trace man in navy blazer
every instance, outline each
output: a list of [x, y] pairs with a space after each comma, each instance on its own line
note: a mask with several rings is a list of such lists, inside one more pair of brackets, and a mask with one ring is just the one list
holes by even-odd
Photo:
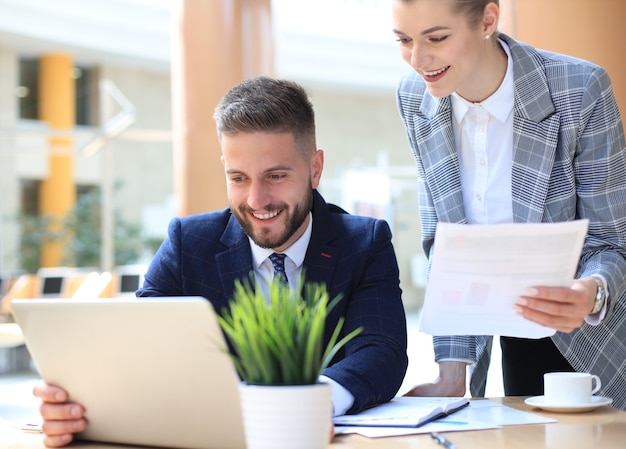
[[[364, 331], [345, 347], [323, 374], [345, 387], [355, 399], [348, 412], [356, 412], [390, 399], [396, 394], [403, 380], [407, 365], [405, 316], [400, 297], [397, 262], [391, 242], [391, 233], [386, 221], [351, 215], [336, 206], [326, 203], [318, 192], [314, 190], [313, 199], [311, 238], [302, 265], [305, 269], [306, 280], [326, 284], [331, 299], [341, 294], [342, 299], [331, 311], [326, 322], [326, 342], [341, 316], [346, 318], [342, 335], [362, 326]], [[236, 279], [245, 279], [253, 269], [253, 261], [249, 238], [229, 208], [221, 211], [174, 219], [169, 226], [169, 236], [160, 248], [146, 274], [143, 287], [137, 292], [138, 296], [163, 296], [198, 295], [208, 298], [218, 312], [227, 307], [233, 292]]]
[[[253, 274], [257, 285], [266, 291], [276, 271], [270, 257], [283, 257], [287, 281], [294, 287], [302, 274], [306, 281], [326, 284], [331, 299], [340, 296], [340, 301], [331, 311], [326, 321], [327, 342], [340, 317], [345, 317], [342, 335], [360, 327], [363, 331], [346, 344], [323, 373], [321, 381], [331, 383], [334, 414], [355, 413], [393, 398], [400, 387], [408, 365], [406, 323], [399, 282], [399, 271], [388, 224], [384, 220], [350, 215], [338, 207], [327, 203], [317, 191], [323, 167], [324, 153], [316, 147], [313, 108], [304, 90], [295, 83], [263, 77], [244, 81], [230, 90], [217, 107], [215, 115], [226, 177], [229, 208], [221, 211], [173, 219], [169, 226], [169, 234], [153, 259], [137, 296], [202, 296], [211, 301], [218, 314], [228, 307], [237, 279], [244, 279]], [[61, 446], [71, 442], [74, 433], [82, 431], [87, 424], [83, 417], [84, 410], [79, 404], [67, 403], [67, 392], [49, 385], [35, 387], [35, 395], [44, 401], [41, 409], [46, 446]]]

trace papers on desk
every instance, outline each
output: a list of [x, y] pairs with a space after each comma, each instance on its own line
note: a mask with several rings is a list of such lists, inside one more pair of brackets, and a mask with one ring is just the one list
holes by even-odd
[[542, 338], [555, 334], [554, 330], [529, 321], [514, 313], [514, 303], [524, 290], [533, 286], [569, 286], [575, 274], [588, 226], [588, 219], [560, 223], [544, 223], [481, 225], [464, 225], [438, 222], [432, 257], [431, 269], [423, 306], [420, 330], [431, 335], [498, 335], [529, 338]]
[[346, 425], [355, 426], [402, 427], [418, 427], [434, 420], [448, 416], [468, 405], [470, 401], [466, 398], [442, 397], [397, 397], [389, 402], [366, 410], [358, 414], [338, 416], [334, 418], [334, 424], [338, 426]]
[[[335, 435], [350, 434], [355, 433], [366, 437], [373, 438], [441, 432], [494, 429], [509, 425], [533, 424], [542, 423], [552, 423], [558, 420], [549, 418], [540, 415], [519, 410], [488, 400], [471, 400], [469, 405], [444, 418], [429, 422], [419, 427], [386, 427], [374, 426], [370, 427], [360, 426], [335, 426]], [[398, 404], [396, 400], [400, 400], [397, 408], [406, 409], [413, 402], [415, 407], [419, 408], [421, 403], [443, 398], [401, 397], [395, 399], [389, 404]]]

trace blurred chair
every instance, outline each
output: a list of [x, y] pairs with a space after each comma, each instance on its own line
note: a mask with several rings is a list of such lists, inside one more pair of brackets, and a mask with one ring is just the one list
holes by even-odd
[[112, 293], [113, 281], [113, 275], [109, 272], [100, 273], [96, 272], [91, 272], [82, 281], [79, 287], [74, 292], [71, 297], [74, 299], [88, 299], [110, 297]]
[[83, 270], [78, 271], [74, 268], [70, 267], [42, 267], [37, 272], [37, 277], [38, 281], [35, 292], [35, 298], [53, 298], [70, 297], [78, 288], [82, 282], [90, 273]]
[[0, 323], [0, 348], [13, 348], [25, 344], [21, 330], [17, 324], [13, 322], [12, 314], [10, 308], [12, 300], [16, 297], [29, 297], [34, 291], [35, 280], [34, 275], [29, 275], [22, 272], [3, 273], [2, 278], [2, 284], [0, 288], [2, 292], [0, 307], [0, 312], [3, 322]]
[[2, 298], [9, 290], [13, 284], [22, 274], [26, 274], [25, 270], [13, 270], [9, 271], [4, 271], [0, 272], [0, 298]]
[[137, 290], [143, 285], [144, 277], [148, 267], [146, 265], [138, 264], [134, 264], [132, 265], [122, 265], [115, 268], [113, 272], [113, 281], [111, 295], [112, 297], [129, 296], [134, 297]]
[[11, 310], [11, 303], [14, 299], [21, 298], [69, 298], [74, 296], [81, 286], [93, 273], [93, 269], [81, 269], [70, 267], [45, 267], [38, 270], [36, 274], [24, 274], [17, 278], [2, 299], [0, 306], [0, 313], [6, 317], [12, 317]]
[[0, 306], [0, 312], [5, 316], [12, 317], [11, 308], [11, 303], [14, 299], [21, 298], [31, 298], [35, 297], [36, 291], [40, 281], [36, 275], [32, 274], [24, 274], [17, 278], [5, 295], [3, 297]]

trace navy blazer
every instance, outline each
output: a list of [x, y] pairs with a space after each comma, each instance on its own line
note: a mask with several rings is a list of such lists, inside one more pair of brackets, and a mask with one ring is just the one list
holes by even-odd
[[[331, 298], [342, 295], [342, 299], [330, 313], [326, 322], [326, 342], [341, 316], [346, 316], [342, 336], [360, 326], [364, 330], [343, 348], [323, 374], [336, 381], [350, 391], [354, 397], [354, 404], [348, 412], [354, 413], [392, 399], [400, 389], [408, 364], [405, 310], [402, 303], [397, 260], [391, 241], [391, 231], [386, 221], [373, 218], [351, 215], [336, 206], [326, 203], [319, 193], [314, 191], [312, 234], [303, 265], [307, 281], [326, 284]], [[174, 219], [169, 224], [168, 236], [153, 259], [137, 296], [201, 296], [210, 300], [218, 314], [227, 306], [233, 295], [235, 280], [247, 278], [253, 270], [249, 240], [239, 223], [229, 210], [230, 209]]]

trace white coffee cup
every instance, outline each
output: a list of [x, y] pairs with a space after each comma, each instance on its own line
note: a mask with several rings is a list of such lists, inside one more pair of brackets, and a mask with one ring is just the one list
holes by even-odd
[[601, 386], [601, 381], [599, 377], [595, 375], [587, 373], [569, 372], [554, 372], [544, 374], [544, 399], [546, 404], [555, 405], [579, 405], [591, 403], [591, 396], [600, 390]]

